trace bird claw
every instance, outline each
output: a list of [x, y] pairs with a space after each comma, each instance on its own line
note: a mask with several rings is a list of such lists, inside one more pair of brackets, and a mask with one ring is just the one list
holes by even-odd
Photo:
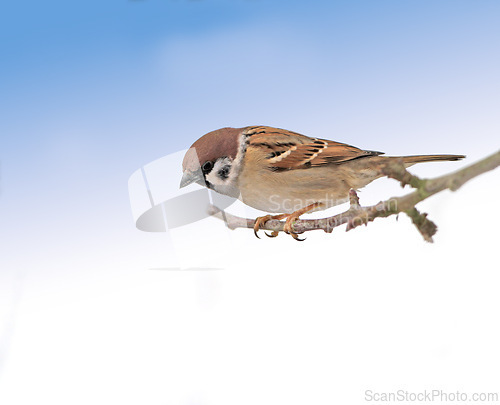
[[[260, 237], [258, 234], [258, 232], [261, 226], [265, 224], [268, 220], [274, 219], [278, 219], [279, 220], [283, 218], [283, 215], [267, 215], [260, 217], [256, 218], [254, 226], [254, 233], [256, 237], [260, 239]], [[274, 237], [278, 236], [279, 231], [272, 231], [271, 234], [265, 233], [268, 237]]]
[[[307, 212], [306, 210], [302, 210], [297, 212], [293, 214], [269, 215], [264, 216], [256, 218], [254, 226], [254, 233], [256, 237], [260, 239], [258, 232], [261, 226], [265, 225], [266, 222], [271, 219], [278, 220], [286, 219], [283, 229], [284, 232], [292, 236], [295, 240], [299, 241], [303, 241], [307, 238], [300, 238], [297, 233], [293, 229], [293, 223], [299, 218], [302, 213]], [[279, 231], [273, 231], [270, 233], [265, 232], [266, 236], [273, 238], [279, 236]]]
[[270, 238], [274, 238], [278, 236], [279, 235], [279, 231], [273, 231], [270, 233], [265, 232], [265, 235], [269, 237]]
[[294, 215], [290, 215], [286, 220], [283, 231], [288, 234], [292, 236], [295, 240], [299, 241], [303, 241], [307, 238], [300, 238], [296, 232], [294, 232], [293, 227], [293, 222], [295, 222], [298, 218], [298, 216]]
[[305, 238], [301, 238], [297, 235], [299, 234], [294, 233], [290, 233], [290, 234], [295, 240], [301, 242], [299, 241], [304, 241], [307, 239]]

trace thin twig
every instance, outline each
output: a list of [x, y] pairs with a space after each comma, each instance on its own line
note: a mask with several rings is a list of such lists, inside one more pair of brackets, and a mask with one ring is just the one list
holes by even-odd
[[[387, 217], [404, 212], [409, 216], [426, 241], [432, 242], [432, 236], [437, 232], [437, 226], [427, 218], [427, 214], [419, 212], [415, 206], [422, 201], [446, 189], [456, 191], [464, 184], [471, 179], [494, 169], [500, 165], [500, 151], [499, 151], [473, 164], [455, 172], [432, 179], [421, 179], [408, 172], [401, 161], [389, 161], [379, 167], [381, 173], [400, 182], [402, 186], [409, 185], [416, 190], [402, 197], [394, 197], [371, 206], [364, 207], [360, 205], [358, 196], [354, 190], [350, 190], [349, 197], [350, 206], [347, 211], [330, 217], [319, 219], [298, 219], [293, 226], [295, 233], [299, 234], [314, 230], [322, 230], [328, 233], [340, 225], [347, 224], [346, 232], [380, 217]], [[230, 229], [243, 228], [254, 228], [255, 220], [238, 217], [220, 210], [213, 205], [209, 209], [210, 214], [224, 220]], [[276, 220], [268, 220], [260, 229], [272, 231], [283, 231], [284, 222]]]

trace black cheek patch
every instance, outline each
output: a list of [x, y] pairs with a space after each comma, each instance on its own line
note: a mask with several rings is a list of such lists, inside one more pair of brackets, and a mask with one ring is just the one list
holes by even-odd
[[218, 171], [218, 176], [222, 179], [227, 179], [229, 176], [230, 166], [225, 166]]

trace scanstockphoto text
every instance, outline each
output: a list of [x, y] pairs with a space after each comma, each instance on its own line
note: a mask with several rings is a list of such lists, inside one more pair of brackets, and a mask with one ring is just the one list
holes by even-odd
[[[182, 198], [174, 198], [164, 202], [164, 208], [167, 218], [176, 218], [176, 221], [185, 225], [197, 222], [209, 216], [208, 209], [210, 206], [214, 206], [223, 211], [227, 209], [238, 200], [242, 200], [242, 197], [237, 198], [211, 193], [206, 194], [195, 191], [190, 191], [182, 194]], [[301, 209], [317, 202], [317, 200], [302, 200], [284, 199], [280, 196], [276, 195], [271, 195], [269, 201], [275, 201], [277, 205], [276, 209], [272, 211], [281, 213], [297, 211]], [[388, 200], [379, 202], [375, 207], [376, 210], [383, 211], [396, 212], [398, 208], [398, 199], [392, 198]], [[361, 225], [367, 221], [364, 214], [361, 210], [358, 215], [350, 220], [354, 223], [359, 222]], [[331, 217], [330, 219], [335, 222], [335, 226], [341, 225], [344, 221], [342, 217]], [[337, 206], [345, 203], [347, 199], [330, 202], [332, 206]], [[198, 207], [200, 211], [207, 214], [200, 216], [200, 212], [188, 209], [194, 206]], [[329, 216], [326, 212], [323, 216]]]
[[[318, 202], [319, 201], [325, 201], [328, 206], [332, 207], [340, 205], [348, 201], [348, 196], [342, 199], [333, 199], [328, 195], [324, 195], [324, 198], [306, 199], [298, 199], [284, 198], [278, 194], [274, 194], [269, 197], [270, 205], [274, 212], [294, 212]], [[384, 211], [397, 211], [397, 200], [393, 198], [382, 202], [377, 205], [377, 210]]]
[[498, 392], [474, 392], [452, 391], [447, 391], [440, 389], [436, 389], [417, 391], [411, 391], [402, 389], [394, 391], [380, 391], [368, 389], [364, 391], [364, 400], [367, 402], [381, 403], [396, 402], [413, 402], [417, 403], [422, 402], [450, 403], [461, 402], [496, 403], [500, 402], [500, 397]]

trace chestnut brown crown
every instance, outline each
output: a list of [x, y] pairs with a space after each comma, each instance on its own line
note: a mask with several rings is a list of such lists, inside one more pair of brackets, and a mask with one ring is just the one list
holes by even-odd
[[237, 155], [239, 144], [239, 136], [244, 128], [234, 128], [226, 127], [208, 133], [203, 136], [193, 143], [188, 152], [185, 156], [182, 165], [184, 171], [190, 171], [194, 172], [206, 162], [212, 162], [222, 157], [227, 157], [234, 159]]

